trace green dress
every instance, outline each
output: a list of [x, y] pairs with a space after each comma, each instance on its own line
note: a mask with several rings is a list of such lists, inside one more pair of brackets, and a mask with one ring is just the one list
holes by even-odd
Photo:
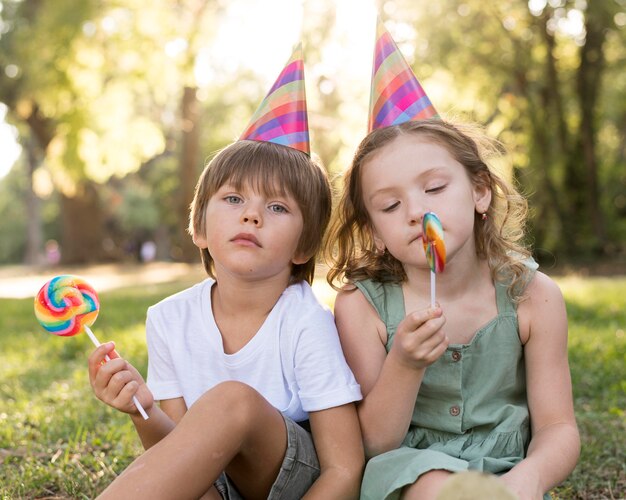
[[[497, 316], [476, 332], [469, 344], [450, 345], [442, 356], [426, 370], [416, 401], [410, 426], [401, 447], [369, 459], [362, 484], [361, 498], [376, 500], [399, 498], [403, 487], [414, 483], [419, 476], [431, 470], [440, 469], [451, 471], [478, 470], [498, 474], [506, 473], [524, 457], [530, 440], [529, 413], [527, 402], [523, 347], [519, 337], [516, 307], [508, 296], [505, 284], [496, 284]], [[375, 308], [386, 326], [388, 335], [386, 350], [390, 350], [399, 323], [405, 316], [402, 285], [365, 280], [355, 283]], [[534, 274], [535, 262], [529, 264]]]

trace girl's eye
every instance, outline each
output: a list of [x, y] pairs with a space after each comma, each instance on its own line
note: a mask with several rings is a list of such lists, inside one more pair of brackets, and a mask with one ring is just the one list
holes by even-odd
[[446, 186], [444, 185], [440, 185], [442, 186], [437, 186], [425, 190], [426, 193], [436, 193], [442, 191]]
[[382, 212], [386, 213], [391, 212], [396, 208], [399, 206], [400, 202], [398, 201], [396, 202], [395, 202], [391, 205], [387, 207], [382, 209]]
[[233, 195], [227, 195], [229, 196], [225, 196], [224, 199], [227, 203], [233, 204], [237, 204], [242, 202], [242, 200], [239, 196]]
[[277, 204], [273, 204], [269, 206], [270, 211], [271, 211], [275, 213], [286, 213], [289, 211], [284, 206]]

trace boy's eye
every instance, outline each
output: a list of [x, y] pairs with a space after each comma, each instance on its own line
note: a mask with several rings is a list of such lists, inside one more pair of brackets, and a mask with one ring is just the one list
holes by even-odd
[[400, 202], [398, 201], [397, 201], [381, 210], [385, 213], [387, 213], [392, 211], [399, 206]]
[[242, 201], [240, 197], [235, 195], [229, 195], [224, 197], [224, 200], [228, 203], [233, 204], [237, 204], [242, 202], [240, 201]]
[[287, 213], [288, 211], [285, 207], [279, 204], [273, 204], [269, 206], [270, 211], [274, 212], [275, 213]]
[[447, 186], [443, 185], [439, 185], [441, 186], [436, 186], [425, 190], [426, 193], [436, 193], [441, 191]]

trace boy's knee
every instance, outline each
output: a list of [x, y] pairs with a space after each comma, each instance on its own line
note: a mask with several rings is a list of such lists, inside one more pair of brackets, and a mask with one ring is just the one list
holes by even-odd
[[260, 393], [250, 386], [244, 383], [236, 381], [227, 381], [218, 384], [203, 394], [194, 404], [198, 410], [205, 410], [222, 413], [228, 418], [233, 420], [240, 419], [246, 420], [255, 416], [258, 412], [260, 408], [268, 403]]

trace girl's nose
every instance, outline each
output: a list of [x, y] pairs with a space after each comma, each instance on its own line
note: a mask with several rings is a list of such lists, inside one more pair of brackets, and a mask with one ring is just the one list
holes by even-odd
[[411, 225], [421, 224], [423, 216], [425, 212], [420, 203], [414, 202], [413, 203], [409, 202], [407, 209], [407, 213], [410, 226]]

